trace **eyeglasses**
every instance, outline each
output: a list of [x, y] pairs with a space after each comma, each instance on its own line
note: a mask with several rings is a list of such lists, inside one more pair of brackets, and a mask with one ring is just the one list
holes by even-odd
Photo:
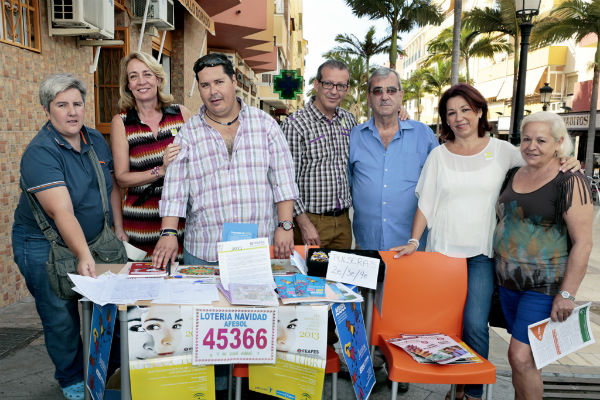
[[381, 87], [374, 87], [371, 91], [371, 93], [375, 96], [379, 96], [383, 95], [384, 90], [389, 95], [393, 95], [397, 93], [400, 89], [396, 87], [389, 87], [385, 88]]
[[334, 88], [334, 87], [338, 90], [336, 91], [344, 92], [348, 90], [349, 86], [348, 84], [339, 83], [337, 84], [332, 83], [334, 82], [326, 81], [319, 81], [324, 89], [330, 90]]

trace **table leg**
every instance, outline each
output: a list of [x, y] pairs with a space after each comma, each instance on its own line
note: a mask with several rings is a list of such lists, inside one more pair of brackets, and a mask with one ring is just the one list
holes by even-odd
[[120, 347], [121, 369], [121, 400], [131, 400], [130, 386], [129, 365], [128, 338], [127, 307], [119, 307], [120, 336]]
[[90, 400], [91, 396], [87, 388], [88, 367], [89, 363], [89, 354], [90, 338], [91, 326], [93, 307], [93, 303], [85, 298], [80, 301], [82, 308], [82, 336], [83, 350], [84, 382], [84, 400]]

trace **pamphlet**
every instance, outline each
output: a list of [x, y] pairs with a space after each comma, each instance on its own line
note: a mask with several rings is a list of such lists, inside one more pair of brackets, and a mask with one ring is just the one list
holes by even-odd
[[269, 243], [267, 238], [257, 238], [257, 239], [223, 242], [218, 243], [218, 253], [221, 282], [225, 288], [229, 288], [230, 283], [240, 283], [247, 284], [251, 283], [262, 284], [274, 284], [271, 268]]
[[442, 364], [463, 363], [478, 362], [478, 357], [467, 348], [445, 334], [401, 334], [399, 337], [390, 339], [388, 341], [404, 350], [418, 362], [423, 363], [433, 363]]
[[575, 308], [569, 317], [564, 322], [554, 322], [549, 318], [528, 326], [528, 336], [531, 348], [537, 368], [540, 369], [549, 364], [567, 355], [591, 344], [595, 343], [590, 323], [590, 312], [591, 302]]
[[325, 297], [325, 290], [326, 282], [324, 278], [312, 277], [301, 274], [296, 274], [294, 275], [276, 276], [274, 277], [278, 290], [279, 294], [282, 299], [287, 298], [318, 297]]
[[224, 223], [223, 225], [222, 242], [244, 240], [257, 238], [258, 234], [258, 224], [246, 223]]
[[307, 305], [303, 306], [280, 306], [278, 311], [277, 332], [277, 344], [276, 348], [278, 352], [286, 352], [324, 359], [326, 358], [328, 309], [328, 305], [316, 305], [310, 306]]
[[104, 394], [106, 383], [110, 351], [113, 337], [115, 321], [117, 314], [117, 307], [114, 303], [103, 306], [94, 303], [93, 308], [90, 338], [88, 365], [88, 373], [86, 385], [89, 390], [93, 400], [100, 400], [104, 398]]
[[306, 303], [320, 303], [318, 302], [333, 303], [358, 302], [363, 302], [363, 297], [357, 293], [348, 288], [345, 284], [337, 282], [326, 282], [325, 289], [325, 296], [314, 296], [294, 297], [282, 298], [280, 292], [281, 301], [283, 304]]
[[291, 259], [271, 259], [271, 268], [273, 275], [289, 275], [298, 273], [302, 273], [302, 269], [295, 264]]
[[218, 284], [219, 289], [231, 304], [238, 305], [248, 305], [271, 306], [279, 306], [279, 301], [271, 284], [247, 284], [231, 283], [228, 291], [222, 284]]
[[351, 378], [353, 387], [357, 400], [367, 399], [370, 395], [371, 391], [375, 384], [375, 376], [372, 362], [369, 350], [369, 343], [367, 339], [360, 305], [353, 303], [347, 304], [332, 304], [332, 313], [336, 326], [345, 361]]
[[214, 277], [219, 275], [219, 265], [178, 265], [171, 270], [171, 276], [175, 278], [181, 277], [182, 278]]
[[168, 276], [168, 268], [162, 268], [156, 267], [150, 262], [127, 262], [126, 267], [129, 271], [129, 276], [138, 278], [153, 277], [163, 277]]

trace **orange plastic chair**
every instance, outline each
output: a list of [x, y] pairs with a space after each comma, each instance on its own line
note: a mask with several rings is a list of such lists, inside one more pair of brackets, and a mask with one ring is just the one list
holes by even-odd
[[[371, 338], [371, 344], [379, 347], [384, 355], [388, 365], [388, 377], [392, 382], [391, 400], [396, 400], [398, 382], [445, 384], [487, 384], [487, 399], [491, 399], [491, 386], [496, 380], [496, 371], [494, 365], [481, 357], [484, 363], [440, 365], [416, 363], [408, 353], [387, 341], [401, 333], [411, 334], [428, 333], [444, 333], [460, 343], [462, 334], [463, 311], [467, 292], [467, 272], [466, 259], [448, 257], [438, 253], [416, 252], [409, 256], [394, 259], [395, 252], [382, 251], [381, 255], [387, 266], [381, 314], [374, 305]], [[451, 393], [455, 393], [455, 386], [451, 386]]]
[[[337, 400], [337, 383], [338, 373], [340, 370], [340, 360], [338, 355], [335, 351], [333, 347], [328, 345], [327, 348], [325, 374], [332, 374], [332, 400]], [[248, 364], [234, 364], [232, 375], [235, 379], [235, 400], [241, 400], [242, 382], [242, 378], [248, 378]], [[305, 257], [305, 246], [296, 244], [295, 249], [304, 259]], [[270, 250], [271, 257], [274, 257], [273, 248], [271, 245]], [[308, 248], [315, 248], [318, 246], [308, 246]]]

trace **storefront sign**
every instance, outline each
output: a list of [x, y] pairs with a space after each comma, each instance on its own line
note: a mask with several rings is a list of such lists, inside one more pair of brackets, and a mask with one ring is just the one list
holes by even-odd
[[[567, 129], [572, 130], [578, 129], [583, 130], [587, 130], [589, 126], [589, 113], [580, 114], [571, 113], [567, 114], [563, 114], [561, 115], [566, 125]], [[596, 122], [596, 129], [600, 129], [600, 119], [597, 115]]]
[[206, 29], [208, 31], [214, 36], [215, 32], [214, 21], [210, 17], [200, 6], [195, 0], [179, 0], [179, 1], [197, 21], [201, 23]]
[[193, 352], [193, 365], [244, 363], [275, 363], [277, 308], [271, 308], [195, 307], [194, 311]]

